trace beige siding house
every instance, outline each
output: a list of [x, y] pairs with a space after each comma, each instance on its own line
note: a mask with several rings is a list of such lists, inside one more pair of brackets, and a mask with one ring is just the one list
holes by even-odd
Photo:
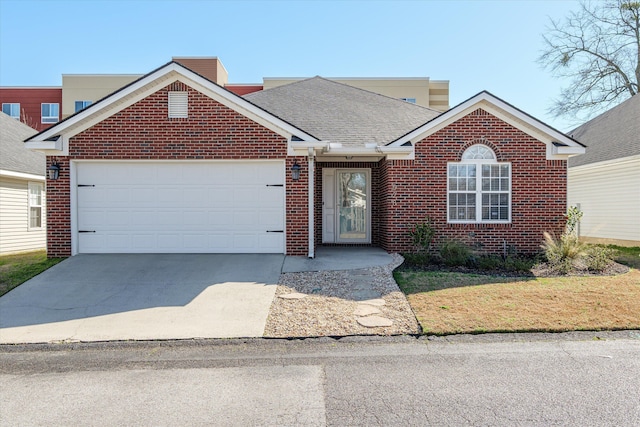
[[26, 149], [23, 143], [24, 139], [34, 135], [37, 131], [3, 113], [0, 113], [0, 254], [5, 254], [46, 248], [45, 169], [45, 158], [43, 154]]
[[[63, 74], [62, 79], [62, 120], [84, 108], [142, 77], [142, 74]], [[228, 82], [228, 73], [221, 61], [216, 57], [173, 57], [172, 60], [178, 62], [220, 85], [225, 86]]]
[[568, 181], [568, 201], [570, 206], [578, 206], [584, 213], [579, 229], [580, 236], [584, 241], [616, 244], [626, 246], [640, 246], [640, 95], [636, 95], [621, 104], [586, 123], [570, 133], [573, 137], [587, 146], [586, 155], [569, 158]]

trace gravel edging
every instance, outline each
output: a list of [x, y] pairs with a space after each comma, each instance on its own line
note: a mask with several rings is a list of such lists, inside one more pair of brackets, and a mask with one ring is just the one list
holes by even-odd
[[[405, 260], [398, 254], [392, 254], [393, 261], [388, 265], [354, 270], [287, 273], [281, 274], [278, 286], [267, 318], [264, 337], [279, 338], [366, 335], [395, 335], [420, 333], [420, 328], [413, 312], [405, 296], [400, 290], [391, 273]], [[357, 307], [362, 305], [363, 297], [370, 294], [374, 298], [384, 299], [384, 305], [375, 307], [382, 311], [379, 315], [394, 322], [391, 326], [381, 327], [364, 327], [357, 322], [358, 317], [354, 313]], [[292, 293], [301, 293], [306, 295], [299, 299], [283, 299], [278, 296]]]

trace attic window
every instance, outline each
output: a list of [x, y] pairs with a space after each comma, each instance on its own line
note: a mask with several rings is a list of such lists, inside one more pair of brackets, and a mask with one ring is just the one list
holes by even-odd
[[168, 93], [168, 118], [188, 118], [188, 93], [185, 91], [172, 91]]

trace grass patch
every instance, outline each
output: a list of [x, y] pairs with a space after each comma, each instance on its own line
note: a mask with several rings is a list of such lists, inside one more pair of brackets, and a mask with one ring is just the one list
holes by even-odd
[[[532, 277], [519, 278], [451, 272], [425, 271], [394, 271], [396, 280], [408, 299], [425, 333], [441, 335], [461, 333], [592, 330], [640, 329], [640, 271], [633, 269], [628, 273], [617, 276], [536, 278]], [[630, 256], [635, 264], [639, 251], [624, 250], [615, 258]]]
[[0, 296], [1, 296], [28, 280], [44, 271], [63, 260], [64, 258], [48, 258], [45, 250], [17, 254], [0, 256]]
[[607, 247], [614, 251], [613, 259], [617, 262], [628, 266], [640, 270], [640, 247], [624, 247], [612, 245], [608, 245]]

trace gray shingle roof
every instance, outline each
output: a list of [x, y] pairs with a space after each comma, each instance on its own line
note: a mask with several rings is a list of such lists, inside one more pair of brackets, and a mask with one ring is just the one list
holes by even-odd
[[26, 173], [44, 176], [46, 171], [46, 158], [44, 154], [32, 151], [24, 147], [23, 141], [27, 138], [37, 133], [36, 130], [5, 114], [0, 112], [0, 169], [16, 172]]
[[345, 146], [358, 146], [373, 142], [383, 145], [392, 141], [441, 114], [437, 111], [319, 77], [315, 77], [274, 88], [245, 95], [246, 99], [271, 113], [321, 139], [336, 143], [341, 143]]
[[567, 134], [587, 146], [586, 154], [569, 158], [569, 167], [573, 167], [631, 156], [640, 154], [640, 94], [636, 94], [624, 102], [580, 126]]

